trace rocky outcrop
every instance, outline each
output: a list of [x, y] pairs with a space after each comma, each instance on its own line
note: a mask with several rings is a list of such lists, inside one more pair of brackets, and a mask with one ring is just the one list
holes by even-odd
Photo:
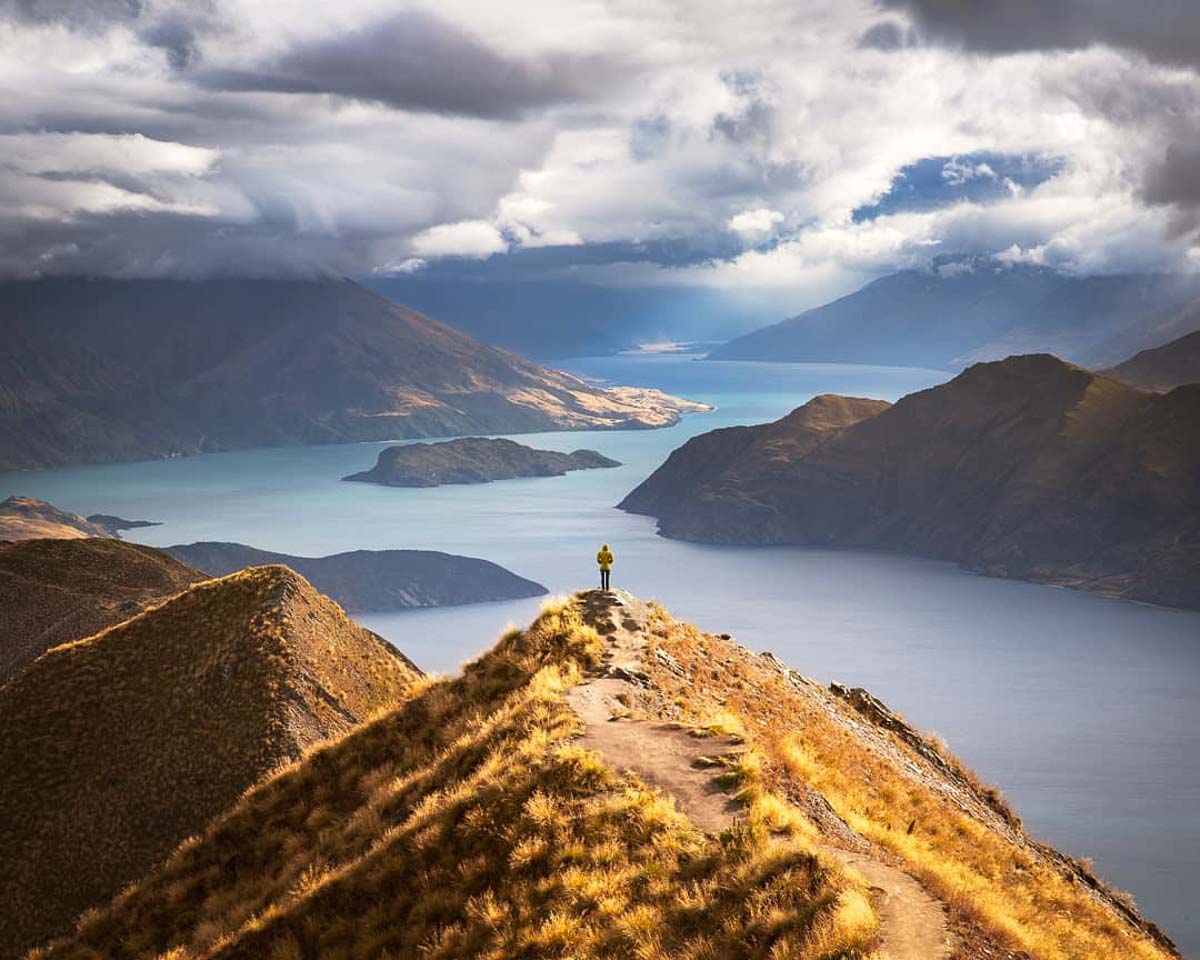
[[296, 571], [349, 612], [375, 612], [533, 597], [548, 593], [545, 587], [488, 561], [433, 551], [413, 550], [354, 551], [316, 558], [302, 557], [260, 550], [237, 543], [203, 542], [164, 548], [166, 553], [212, 576], [224, 576], [247, 567], [280, 563]]
[[[1074, 587], [1127, 598], [1187, 607], [1200, 606], [1200, 385], [1183, 386], [1163, 395], [1145, 392], [1047, 355], [1028, 355], [972, 367], [947, 384], [905, 397], [894, 405], [821, 396], [775, 424], [709, 434], [689, 442], [621, 503], [623, 509], [657, 516], [662, 535], [708, 542], [875, 547], [953, 561], [979, 572]], [[838, 416], [828, 416], [839, 400], [843, 405]]]
[[592, 450], [582, 449], [569, 453], [531, 448], [506, 439], [465, 438], [433, 444], [412, 444], [387, 448], [380, 453], [374, 469], [346, 476], [344, 480], [372, 482], [391, 486], [430, 487], [445, 484], [472, 484], [525, 477], [544, 477], [563, 476], [569, 471], [617, 467], [619, 463]]

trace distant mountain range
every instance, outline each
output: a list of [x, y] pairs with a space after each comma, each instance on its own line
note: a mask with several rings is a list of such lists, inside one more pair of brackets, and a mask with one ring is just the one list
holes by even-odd
[[1200, 383], [1178, 387], [1166, 394], [1146, 392], [1047, 355], [1026, 355], [975, 365], [946, 384], [905, 397], [893, 405], [841, 397], [820, 396], [774, 424], [714, 431], [692, 439], [622, 502], [622, 509], [657, 516], [662, 535], [706, 542], [874, 547], [948, 560], [988, 574], [1053, 583], [1145, 601], [1200, 609]]
[[544, 362], [555, 362], [574, 357], [608, 355], [637, 348], [640, 344], [667, 341], [721, 342], [761, 324], [762, 306], [741, 297], [731, 297], [713, 289], [670, 286], [654, 288], [608, 285], [565, 279], [548, 279], [541, 273], [535, 279], [509, 280], [487, 279], [474, 275], [429, 276], [423, 272], [409, 276], [360, 278], [364, 286], [398, 303], [409, 304], [481, 340]]
[[683, 406], [656, 391], [630, 388], [603, 389], [482, 343], [453, 328], [395, 304], [348, 281], [217, 279], [200, 281], [61, 278], [0, 284], [0, 470], [158, 457], [259, 446], [568, 429], [657, 427], [675, 422]]
[[950, 368], [1027, 352], [1049, 352], [1087, 366], [1107, 366], [1134, 353], [1200, 327], [1200, 279], [1159, 275], [1072, 276], [1039, 266], [1009, 264], [985, 258], [948, 256], [936, 259], [928, 269], [907, 270], [880, 278], [852, 294], [735, 339], [712, 351], [709, 359], [866, 363]]

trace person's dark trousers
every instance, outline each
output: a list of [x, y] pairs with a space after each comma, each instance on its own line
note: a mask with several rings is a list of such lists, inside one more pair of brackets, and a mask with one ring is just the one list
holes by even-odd
[[601, 580], [602, 590], [609, 590], [609, 584], [610, 570], [600, 570], [601, 576]]

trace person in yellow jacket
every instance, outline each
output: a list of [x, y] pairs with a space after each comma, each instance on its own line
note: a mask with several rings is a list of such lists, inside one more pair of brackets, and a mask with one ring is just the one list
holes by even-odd
[[609, 590], [609, 580], [611, 568], [614, 560], [614, 556], [607, 544], [603, 544], [600, 550], [596, 555], [596, 559], [599, 566], [601, 578], [601, 589], [606, 591]]

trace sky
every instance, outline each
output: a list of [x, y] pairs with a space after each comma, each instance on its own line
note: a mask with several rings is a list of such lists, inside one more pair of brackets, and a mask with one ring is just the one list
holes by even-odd
[[202, 276], [213, 273], [409, 276], [441, 268], [634, 286], [687, 286], [822, 299], [943, 253], [979, 253], [1081, 273], [1200, 271], [1200, 4], [1190, 0], [979, 0], [512, 0], [508, 3], [257, 0], [0, 0], [0, 275]]

